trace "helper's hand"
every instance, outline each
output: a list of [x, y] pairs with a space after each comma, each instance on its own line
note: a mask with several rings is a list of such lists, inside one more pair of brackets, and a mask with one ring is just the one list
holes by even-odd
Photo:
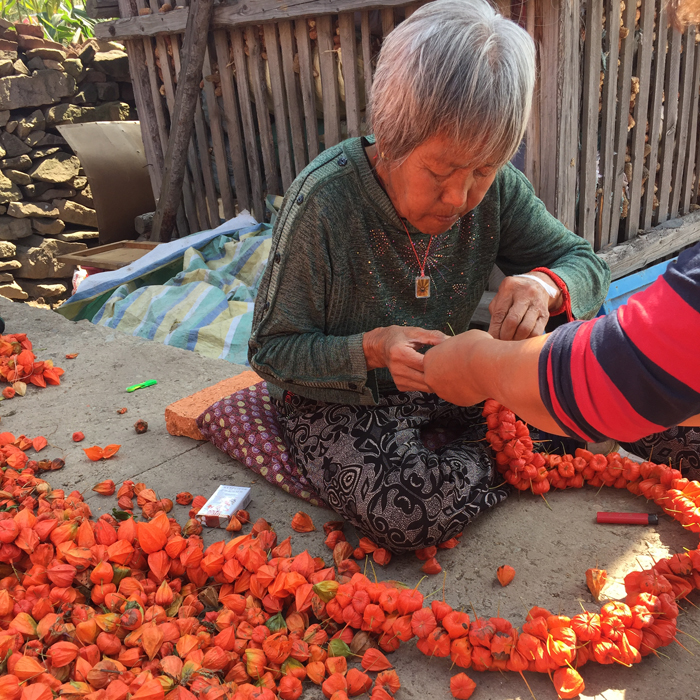
[[[557, 296], [552, 298], [538, 282], [527, 278], [510, 276], [503, 280], [496, 295], [489, 306], [491, 317], [489, 332], [494, 338], [504, 340], [520, 340], [541, 335], [544, 331], [551, 311], [557, 309], [562, 303], [562, 292], [557, 289]], [[556, 288], [552, 280], [545, 273], [531, 272], [530, 274], [538, 277], [551, 287]]]
[[[483, 358], [487, 356], [493, 346], [498, 345], [488, 333], [478, 330], [471, 330], [449, 339], [437, 347], [431, 349], [426, 353], [424, 363], [424, 378], [431, 391], [450, 403], [463, 406], [470, 406], [478, 403], [489, 397], [480, 386], [484, 384], [488, 385], [488, 379], [481, 366]], [[479, 352], [479, 366], [473, 365], [477, 358]]]
[[399, 391], [417, 391], [428, 392], [432, 391], [425, 382], [423, 372], [424, 356], [417, 350], [426, 345], [436, 346], [449, 337], [437, 330], [431, 331], [416, 327], [389, 326], [375, 329], [363, 335], [363, 348], [368, 370], [386, 367], [390, 372]]

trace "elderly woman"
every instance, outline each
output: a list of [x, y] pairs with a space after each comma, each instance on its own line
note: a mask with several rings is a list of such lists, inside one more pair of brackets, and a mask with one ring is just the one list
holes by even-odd
[[[268, 382], [292, 456], [327, 503], [365, 535], [395, 553], [435, 545], [456, 535], [479, 513], [505, 499], [507, 490], [498, 485], [490, 454], [482, 442], [479, 407], [459, 408], [432, 395], [424, 379], [422, 349], [442, 343], [449, 333], [464, 331], [483, 293], [494, 262], [508, 275], [492, 304], [491, 334], [504, 340], [540, 335], [551, 312], [578, 318], [592, 317], [604, 299], [610, 275], [588, 245], [550, 216], [524, 176], [508, 163], [521, 142], [531, 103], [535, 71], [533, 42], [525, 31], [496, 13], [487, 0], [438, 0], [422, 7], [386, 38], [378, 62], [372, 96], [373, 138], [353, 138], [325, 151], [300, 174], [287, 193], [274, 232], [271, 256], [257, 299], [249, 350], [250, 365]], [[426, 426], [450, 428], [459, 438], [434, 451], [423, 444], [420, 433]]]

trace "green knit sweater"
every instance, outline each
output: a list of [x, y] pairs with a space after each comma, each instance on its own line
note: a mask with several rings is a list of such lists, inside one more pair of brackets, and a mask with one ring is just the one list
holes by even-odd
[[[374, 405], [381, 394], [396, 388], [387, 369], [367, 371], [362, 346], [363, 333], [382, 326], [408, 325], [441, 330], [447, 334], [464, 332], [483, 293], [495, 262], [507, 276], [546, 266], [558, 275], [568, 287], [575, 318], [592, 318], [603, 302], [609, 283], [609, 271], [586, 241], [572, 233], [548, 213], [525, 177], [509, 163], [502, 168], [479, 206], [432, 241], [425, 272], [431, 279], [431, 298], [416, 299], [413, 283], [420, 269], [403, 226], [391, 202], [373, 174], [364, 150], [369, 140], [354, 137], [322, 152], [296, 179], [287, 192], [274, 229], [270, 259], [257, 295], [249, 352], [250, 366], [269, 382], [271, 394], [280, 398], [284, 389], [311, 399], [334, 403]], [[416, 251], [422, 262], [430, 237], [408, 225]]]

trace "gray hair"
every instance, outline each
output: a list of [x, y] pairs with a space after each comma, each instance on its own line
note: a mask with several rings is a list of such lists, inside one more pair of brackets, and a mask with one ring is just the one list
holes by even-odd
[[482, 165], [501, 166], [515, 154], [522, 139], [531, 107], [535, 78], [535, 46], [529, 34], [513, 22], [504, 18], [485, 0], [436, 0], [423, 6], [387, 36], [380, 53], [372, 90], [371, 123], [383, 158], [399, 162], [431, 136], [440, 134], [468, 147], [472, 153], [478, 153]]

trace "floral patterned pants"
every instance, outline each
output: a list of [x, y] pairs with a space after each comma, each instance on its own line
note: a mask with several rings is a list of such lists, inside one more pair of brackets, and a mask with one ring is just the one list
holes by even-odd
[[[394, 553], [407, 552], [441, 543], [460, 533], [467, 524], [483, 511], [503, 501], [509, 492], [496, 470], [486, 443], [480, 441], [486, 430], [479, 406], [463, 408], [452, 405], [431, 394], [416, 392], [399, 392], [381, 398], [378, 406], [358, 406], [317, 402], [286, 392], [284, 402], [276, 402], [278, 415], [289, 451], [325, 502], [356, 527], [360, 533]], [[435, 450], [427, 448], [421, 440], [421, 429], [443, 428], [460, 437]]]
[[634, 443], [621, 443], [622, 447], [633, 454], [656, 463], [669, 464], [675, 468], [680, 469], [685, 477], [692, 480], [700, 480], [700, 427], [691, 427], [675, 426], [663, 432], [648, 436]]

